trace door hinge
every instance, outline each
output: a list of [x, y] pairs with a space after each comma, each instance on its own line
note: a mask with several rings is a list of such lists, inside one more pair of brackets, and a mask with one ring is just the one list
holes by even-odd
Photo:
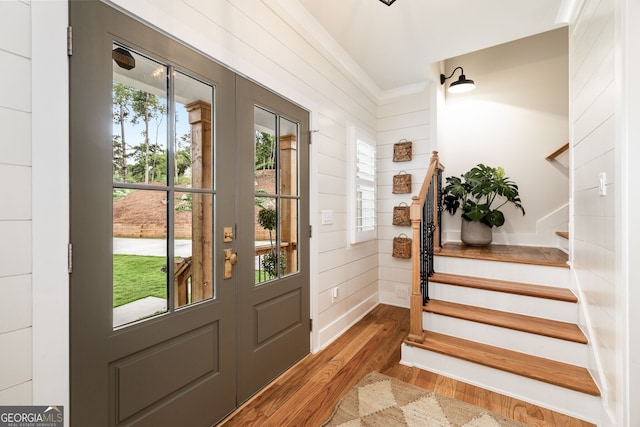
[[73, 248], [71, 243], [69, 243], [68, 246], [68, 274], [71, 274], [73, 269]]
[[311, 332], [313, 329], [313, 319], [310, 318], [309, 321], [309, 326]]
[[312, 225], [309, 225], [309, 238], [312, 238], [312, 233], [313, 235], [312, 229]]
[[313, 130], [309, 130], [309, 145], [311, 145], [313, 141], [313, 137], [312, 137], [314, 133], [319, 133], [319, 130], [315, 129]]
[[67, 52], [68, 56], [72, 56], [73, 50], [73, 36], [72, 27], [68, 25], [67, 30]]

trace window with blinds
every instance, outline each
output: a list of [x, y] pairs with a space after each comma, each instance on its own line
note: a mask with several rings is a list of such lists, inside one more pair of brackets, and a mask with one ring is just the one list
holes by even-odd
[[351, 243], [356, 243], [376, 238], [376, 152], [375, 141], [358, 129], [353, 128], [351, 133], [350, 142], [352, 157], [350, 170], [353, 171], [351, 175], [352, 182], [350, 195], [351, 201], [350, 217], [351, 221]]

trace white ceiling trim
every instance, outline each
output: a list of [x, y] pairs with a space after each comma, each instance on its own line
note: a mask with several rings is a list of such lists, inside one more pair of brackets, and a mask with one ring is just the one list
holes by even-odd
[[391, 99], [414, 94], [424, 92], [430, 83], [430, 81], [426, 81], [422, 82], [409, 85], [384, 91], [382, 91], [379, 97], [379, 101], [387, 101]]
[[584, 0], [563, 0], [557, 15], [555, 23], [561, 25], [559, 24], [569, 25], [573, 19], [578, 13], [582, 7]]

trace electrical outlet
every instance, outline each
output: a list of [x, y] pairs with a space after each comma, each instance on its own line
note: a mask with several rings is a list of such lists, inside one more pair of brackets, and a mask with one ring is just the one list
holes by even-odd
[[401, 299], [408, 299], [409, 297], [409, 290], [408, 286], [404, 285], [395, 285], [395, 294], [396, 298]]
[[322, 223], [324, 225], [329, 225], [333, 224], [333, 210], [323, 210], [321, 211]]

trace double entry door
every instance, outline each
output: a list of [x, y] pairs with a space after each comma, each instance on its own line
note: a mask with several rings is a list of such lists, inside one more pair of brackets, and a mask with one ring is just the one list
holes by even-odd
[[308, 119], [307, 112], [194, 51], [98, 1], [69, 2], [74, 49], [70, 58], [71, 245], [70, 346], [71, 425], [76, 426], [211, 426], [309, 352]]

